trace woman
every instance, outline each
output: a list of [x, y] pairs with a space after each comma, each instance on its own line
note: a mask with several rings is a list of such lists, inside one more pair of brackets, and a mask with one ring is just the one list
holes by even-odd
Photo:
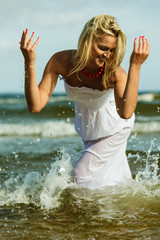
[[126, 44], [126, 38], [124, 33], [120, 28], [114, 17], [107, 15], [100, 15], [87, 22], [80, 36], [77, 50], [68, 50], [60, 52], [54, 54], [46, 65], [42, 79], [39, 85], [37, 86], [35, 65], [36, 57], [35, 50], [40, 38], [38, 38], [32, 46], [34, 32], [28, 42], [28, 30], [23, 32], [20, 44], [25, 62], [25, 94], [29, 110], [33, 113], [39, 112], [47, 103], [51, 95], [55, 88], [59, 74], [64, 80], [65, 88], [67, 93], [75, 102], [75, 111], [76, 115], [75, 122], [75, 128], [78, 134], [81, 136], [85, 146], [85, 149], [80, 159], [79, 159], [73, 172], [74, 181], [84, 187], [92, 189], [120, 183], [132, 178], [128, 163], [125, 154], [127, 139], [130, 133], [134, 123], [134, 112], [137, 102], [139, 76], [141, 66], [148, 56], [150, 47], [147, 38], [140, 36], [139, 43], [135, 37], [133, 51], [131, 55], [128, 76], [124, 70], [120, 65], [124, 56]]

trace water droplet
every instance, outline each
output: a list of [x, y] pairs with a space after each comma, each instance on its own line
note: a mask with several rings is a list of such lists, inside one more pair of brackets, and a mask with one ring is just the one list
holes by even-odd
[[70, 122], [70, 118], [67, 118], [67, 122]]

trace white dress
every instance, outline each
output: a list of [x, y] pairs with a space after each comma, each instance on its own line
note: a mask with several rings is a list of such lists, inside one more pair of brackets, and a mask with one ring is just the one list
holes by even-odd
[[130, 119], [124, 119], [120, 118], [117, 112], [114, 95], [114, 89], [110, 89], [102, 91], [84, 87], [72, 87], [64, 81], [66, 93], [67, 93], [69, 97], [75, 101], [75, 128], [78, 134], [81, 136], [85, 146], [85, 149], [81, 157], [77, 162], [76, 166], [73, 172], [74, 181], [84, 187], [92, 189], [113, 185], [126, 181], [128, 179], [132, 178], [125, 152], [126, 150], [127, 139], [133, 127], [135, 118], [134, 113]]

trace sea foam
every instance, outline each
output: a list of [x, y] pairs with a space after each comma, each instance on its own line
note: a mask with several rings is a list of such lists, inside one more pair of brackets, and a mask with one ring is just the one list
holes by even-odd
[[[29, 124], [16, 123], [4, 124], [0, 124], [0, 136], [19, 136], [17, 137], [24, 136], [45, 137], [56, 137], [73, 136], [77, 135], [77, 134], [74, 127], [74, 123], [70, 122], [70, 119], [65, 119], [67, 120], [53, 121], [36, 122], [32, 122]], [[154, 133], [160, 132], [160, 121], [156, 121], [152, 120], [154, 121], [139, 121], [135, 122], [132, 132], [143, 133], [149, 133], [156, 132]]]
[[64, 189], [71, 187], [75, 187], [75, 185], [72, 181], [72, 176], [71, 172], [73, 167], [71, 163], [71, 157], [62, 147], [61, 151], [62, 157], [56, 161], [52, 164], [47, 174], [41, 174], [37, 171], [33, 171], [28, 173], [24, 176], [21, 174], [17, 176], [11, 176], [6, 180], [4, 182], [0, 187], [0, 206], [7, 205], [11, 205], [23, 203], [24, 204], [33, 204], [43, 209], [50, 209], [55, 208], [59, 206], [59, 200], [60, 196]]
[[39, 122], [27, 124], [20, 124], [22, 123], [14, 124], [1, 124], [0, 127], [0, 136], [30, 136], [49, 137], [57, 137], [68, 136], [72, 136], [76, 134], [74, 127], [74, 124], [70, 123], [69, 120], [64, 121], [62, 120], [60, 121], [49, 121]]

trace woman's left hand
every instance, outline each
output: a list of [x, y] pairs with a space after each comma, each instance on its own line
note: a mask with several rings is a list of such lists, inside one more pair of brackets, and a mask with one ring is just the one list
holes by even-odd
[[144, 36], [140, 36], [139, 39], [139, 45], [138, 47], [137, 38], [135, 38], [134, 42], [134, 46], [133, 51], [131, 55], [130, 62], [130, 64], [135, 64], [133, 65], [141, 66], [141, 65], [147, 58], [149, 54], [150, 50], [150, 46], [148, 41]]

